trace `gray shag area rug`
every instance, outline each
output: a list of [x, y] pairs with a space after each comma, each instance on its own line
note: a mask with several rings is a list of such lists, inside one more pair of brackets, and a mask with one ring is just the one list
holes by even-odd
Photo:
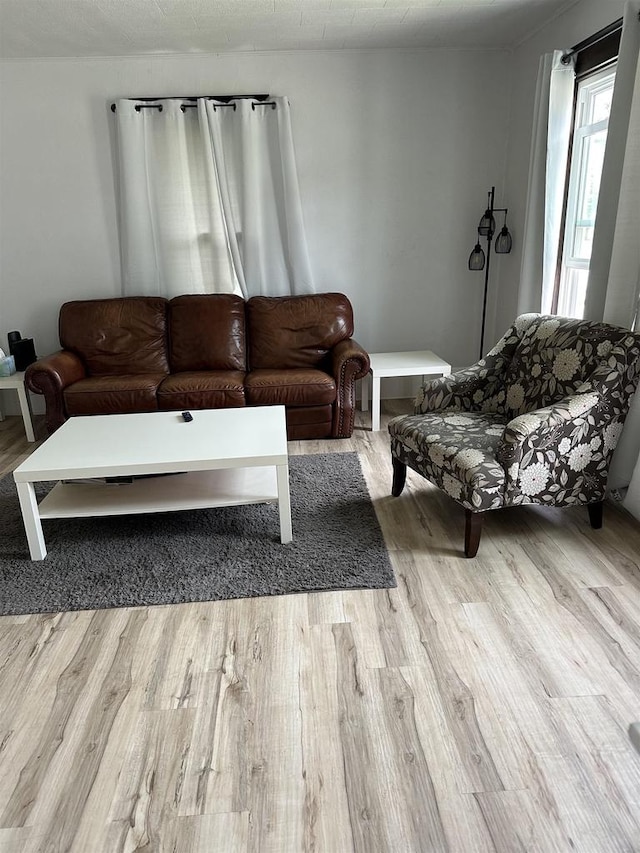
[[[278, 510], [275, 504], [234, 507], [131, 516], [43, 520], [43, 528], [48, 551], [45, 561], [31, 562], [12, 475], [0, 481], [0, 615], [8, 615], [192, 602], [339, 589], [386, 588], [396, 586], [390, 561], [356, 452], [290, 457], [290, 483], [294, 542], [287, 545], [280, 544]], [[52, 483], [36, 485], [39, 500], [52, 487]]]

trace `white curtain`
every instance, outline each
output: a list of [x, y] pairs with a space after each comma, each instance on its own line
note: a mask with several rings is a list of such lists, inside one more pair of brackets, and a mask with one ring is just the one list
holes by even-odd
[[[584, 316], [589, 319], [602, 320], [629, 328], [638, 328], [638, 304], [640, 293], [640, 0], [630, 0], [625, 7], [623, 26], [595, 226], [593, 247]], [[611, 489], [628, 489], [624, 505], [640, 520], [640, 393], [636, 393], [610, 470], [609, 485]]]
[[311, 292], [313, 285], [303, 223], [291, 128], [289, 104], [285, 97], [275, 97], [263, 106], [248, 100], [234, 101], [235, 108], [221, 108], [211, 101], [199, 99], [198, 112], [205, 145], [210, 154], [206, 159], [217, 179], [230, 250], [242, 291], [246, 294], [282, 295]]
[[526, 210], [523, 234], [523, 246], [518, 304], [518, 314], [532, 312], [550, 313], [552, 303], [561, 223], [562, 205], [570, 136], [575, 73], [573, 60], [568, 65], [561, 62], [564, 51], [558, 50], [541, 57], [535, 98]]
[[166, 98], [147, 105], [127, 99], [116, 102], [119, 167], [119, 199], [123, 294], [174, 296], [183, 293], [234, 292], [247, 297], [258, 294], [281, 295], [314, 291], [304, 229], [292, 138], [288, 99], [274, 96], [268, 104], [257, 104], [251, 99], [237, 99], [229, 105], [203, 98], [193, 102]]

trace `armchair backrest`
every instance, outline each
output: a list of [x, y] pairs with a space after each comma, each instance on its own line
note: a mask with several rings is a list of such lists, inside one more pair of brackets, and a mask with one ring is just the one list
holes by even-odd
[[548, 315], [524, 315], [516, 320], [515, 330], [519, 338], [504, 375], [504, 413], [513, 416], [546, 407], [578, 392], [581, 386], [588, 381], [595, 372], [601, 370], [623, 372], [629, 366], [629, 359], [637, 361], [640, 350], [640, 336], [622, 328], [607, 324]]

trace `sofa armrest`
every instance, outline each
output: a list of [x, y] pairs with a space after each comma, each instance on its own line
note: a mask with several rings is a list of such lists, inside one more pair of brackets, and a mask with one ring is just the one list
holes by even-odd
[[332, 365], [332, 374], [337, 381], [342, 371], [346, 369], [347, 363], [354, 374], [352, 378], [356, 380], [363, 378], [369, 371], [370, 365], [369, 355], [360, 344], [350, 337], [339, 342], [331, 351]]
[[370, 363], [368, 353], [354, 339], [350, 338], [339, 342], [331, 351], [331, 371], [336, 383], [337, 395], [333, 416], [332, 431], [332, 437], [350, 437], [353, 431], [355, 412], [355, 382], [365, 376], [369, 371]]
[[80, 358], [70, 351], [62, 350], [42, 358], [28, 366], [25, 376], [25, 382], [30, 391], [44, 396], [46, 409], [46, 425], [47, 429], [50, 435], [67, 420], [63, 394], [65, 388], [75, 382], [86, 377], [86, 370]]

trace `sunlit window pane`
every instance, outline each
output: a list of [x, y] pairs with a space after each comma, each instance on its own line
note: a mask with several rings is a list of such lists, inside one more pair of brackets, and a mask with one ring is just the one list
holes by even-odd
[[570, 168], [563, 256], [561, 263], [557, 310], [560, 314], [581, 318], [583, 314], [592, 248], [596, 215], [608, 128], [608, 122], [615, 78], [615, 69], [609, 68], [583, 79], [578, 85], [576, 115], [573, 136], [573, 147]]
[[594, 226], [577, 226], [574, 231], [572, 256], [575, 258], [587, 261], [590, 260], [592, 249]]
[[607, 130], [602, 130], [584, 138], [582, 155], [583, 165], [580, 177], [580, 183], [578, 195], [578, 207], [577, 216], [579, 225], [593, 225], [595, 219], [607, 134]]
[[588, 269], [579, 269], [566, 267], [563, 271], [557, 313], [563, 316], [582, 318], [584, 314], [584, 309], [587, 285], [589, 273]]
[[591, 110], [590, 123], [595, 123], [609, 118], [611, 108], [612, 94], [612, 89], [607, 89], [595, 93], [591, 102]]
[[603, 130], [584, 137], [582, 141], [581, 166], [578, 182], [576, 198], [576, 207], [572, 233], [571, 254], [573, 258], [586, 261], [590, 259], [596, 213], [606, 141], [607, 131]]

